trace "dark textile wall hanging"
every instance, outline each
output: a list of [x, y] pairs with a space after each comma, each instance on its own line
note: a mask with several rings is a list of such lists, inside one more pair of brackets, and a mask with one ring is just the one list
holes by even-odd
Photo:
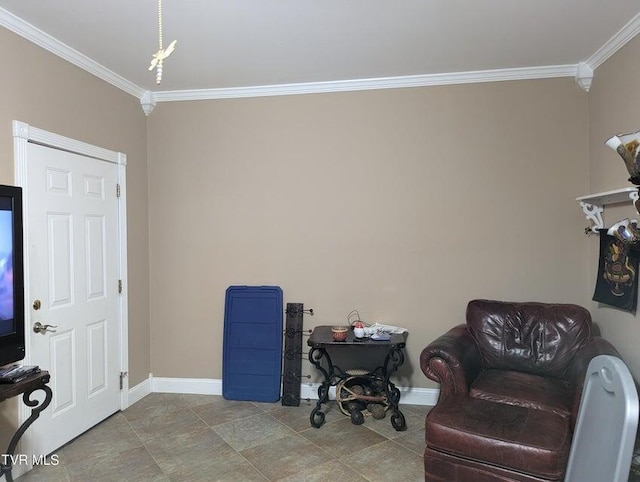
[[632, 250], [618, 238], [608, 235], [606, 229], [601, 229], [600, 234], [600, 251], [598, 272], [593, 300], [631, 312], [635, 312], [637, 300], [638, 282], [638, 269], [640, 256], [638, 251]]

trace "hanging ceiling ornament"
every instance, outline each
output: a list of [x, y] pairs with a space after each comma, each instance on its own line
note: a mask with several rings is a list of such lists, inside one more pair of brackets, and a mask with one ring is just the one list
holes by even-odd
[[162, 20], [162, 0], [158, 0], [158, 29], [159, 49], [153, 56], [149, 70], [150, 71], [156, 68], [156, 84], [160, 84], [162, 79], [163, 63], [164, 59], [168, 58], [170, 54], [174, 51], [177, 40], [173, 40], [166, 49], [163, 49]]

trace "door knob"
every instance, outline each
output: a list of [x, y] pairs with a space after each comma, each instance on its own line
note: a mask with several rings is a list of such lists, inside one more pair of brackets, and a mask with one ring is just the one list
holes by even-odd
[[57, 326], [55, 325], [51, 325], [47, 324], [43, 325], [39, 322], [35, 322], [33, 329], [34, 332], [44, 334], [48, 331], [52, 332], [56, 332], [56, 330], [50, 328], [57, 328]]

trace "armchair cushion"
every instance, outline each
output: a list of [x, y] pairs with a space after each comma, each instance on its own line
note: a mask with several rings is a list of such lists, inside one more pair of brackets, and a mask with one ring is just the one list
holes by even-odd
[[472, 385], [469, 393], [471, 397], [534, 409], [550, 411], [562, 416], [569, 417], [571, 413], [573, 401], [573, 391], [568, 383], [557, 379], [538, 376], [521, 372], [491, 369], [483, 371], [475, 380]]
[[[477, 461], [547, 480], [561, 480], [565, 471], [570, 447], [571, 435], [566, 418], [549, 411], [532, 409], [519, 406], [499, 404], [485, 400], [473, 399], [457, 402], [453, 397], [443, 403], [439, 403], [428, 413], [426, 421], [426, 441], [428, 450], [435, 451]], [[461, 479], [449, 479], [453, 482]]]
[[566, 373], [573, 357], [591, 338], [591, 316], [585, 308], [572, 304], [517, 303], [483, 300], [474, 300], [469, 303], [467, 309], [467, 324], [480, 350], [484, 366], [488, 368], [522, 371], [543, 376], [563, 377]]

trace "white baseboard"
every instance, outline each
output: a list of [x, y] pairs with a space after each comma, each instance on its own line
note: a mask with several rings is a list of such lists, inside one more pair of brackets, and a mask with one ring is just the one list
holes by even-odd
[[135, 386], [129, 389], [128, 396], [128, 402], [129, 406], [135, 403], [143, 398], [152, 392], [152, 383], [153, 375], [150, 373], [148, 378], [143, 381]]
[[152, 392], [173, 393], [196, 394], [217, 395], [222, 395], [222, 380], [214, 379], [184, 378], [176, 378], [154, 377], [152, 384]]
[[435, 406], [438, 400], [439, 394], [439, 389], [433, 388], [416, 388], [398, 387], [401, 393], [401, 404], [419, 405], [430, 406]]
[[[176, 378], [154, 377], [150, 375], [150, 392], [195, 394], [222, 395], [222, 380], [218, 379]], [[401, 393], [400, 404], [410, 404], [417, 405], [434, 406], [437, 402], [439, 391], [438, 389], [398, 387]], [[301, 399], [318, 399], [318, 391], [319, 383], [303, 383], [301, 386]], [[335, 387], [330, 387], [330, 398], [335, 399]], [[141, 384], [134, 387], [136, 391]], [[132, 396], [130, 391], [130, 400]]]
[[[439, 389], [416, 388], [402, 387], [398, 387], [401, 393], [400, 404], [422, 405], [429, 406], [434, 406], [437, 401], [439, 393]], [[320, 385], [319, 383], [305, 383], [301, 385], [301, 399], [318, 399], [318, 389]], [[335, 387], [330, 387], [329, 392], [330, 399], [335, 399]]]

